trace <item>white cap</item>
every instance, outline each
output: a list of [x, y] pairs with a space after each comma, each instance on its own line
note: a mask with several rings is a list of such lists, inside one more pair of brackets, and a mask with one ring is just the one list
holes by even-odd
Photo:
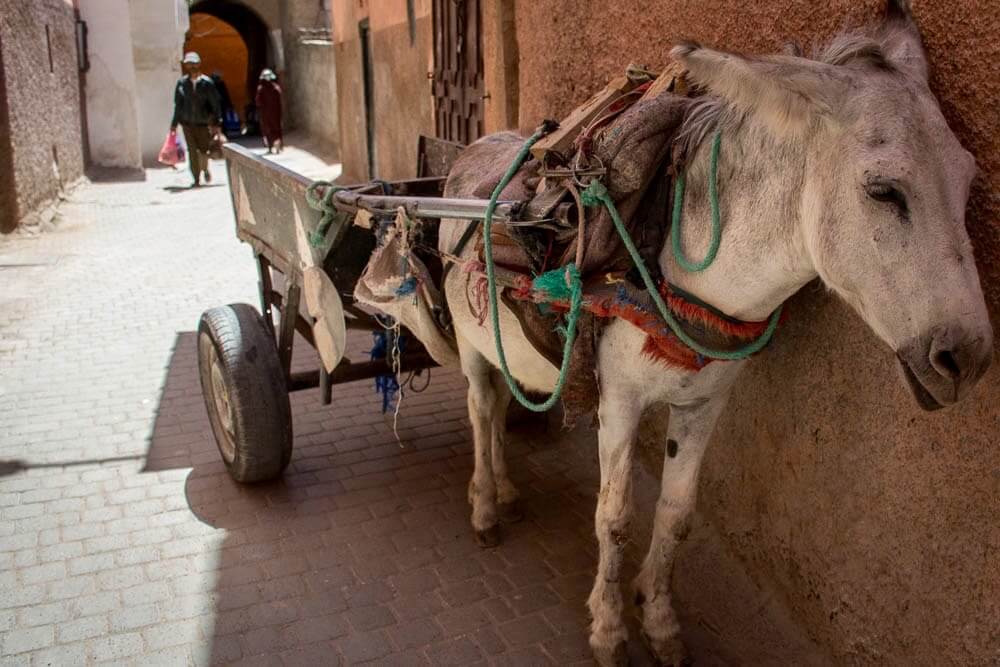
[[192, 51], [185, 54], [183, 57], [182, 63], [187, 64], [201, 64], [201, 59], [198, 53]]
[[275, 81], [277, 78], [276, 74], [270, 68], [266, 68], [261, 71], [259, 78], [260, 80]]

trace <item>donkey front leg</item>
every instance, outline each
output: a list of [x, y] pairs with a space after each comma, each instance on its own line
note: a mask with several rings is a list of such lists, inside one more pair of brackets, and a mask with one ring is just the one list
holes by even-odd
[[643, 635], [650, 649], [662, 664], [679, 665], [686, 655], [679, 634], [680, 628], [671, 603], [670, 588], [676, 547], [688, 534], [690, 517], [695, 505], [698, 478], [703, 456], [718, 417], [726, 403], [728, 391], [702, 402], [690, 405], [671, 405], [667, 443], [661, 482], [661, 492], [657, 504], [650, 547], [639, 574], [634, 582], [637, 604], [643, 605]]
[[599, 451], [601, 482], [595, 518], [595, 528], [599, 546], [599, 561], [593, 589], [588, 600], [588, 606], [592, 617], [590, 644], [596, 660], [602, 665], [623, 664], [627, 661], [626, 647], [627, 631], [623, 618], [623, 603], [620, 585], [621, 570], [627, 541], [632, 499], [632, 475], [635, 435], [641, 408], [636, 400], [616, 396], [605, 389], [602, 395], [600, 409]]

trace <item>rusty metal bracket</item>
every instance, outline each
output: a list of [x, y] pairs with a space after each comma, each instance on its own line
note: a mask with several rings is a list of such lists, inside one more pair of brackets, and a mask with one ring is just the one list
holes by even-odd
[[282, 306], [278, 343], [278, 354], [287, 379], [291, 377], [291, 365], [294, 337], [298, 315], [301, 289], [296, 283], [289, 283], [287, 295]]

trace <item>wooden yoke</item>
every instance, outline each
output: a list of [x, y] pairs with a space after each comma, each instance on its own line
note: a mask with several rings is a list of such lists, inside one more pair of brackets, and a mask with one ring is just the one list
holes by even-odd
[[668, 91], [680, 96], [687, 96], [689, 92], [688, 86], [685, 77], [685, 71], [682, 65], [676, 61], [672, 61], [655, 80], [652, 85], [648, 88], [640, 99], [642, 100], [655, 98], [664, 91]]
[[[544, 163], [545, 156], [550, 153], [557, 154], [565, 159], [572, 155], [577, 136], [618, 98], [640, 86], [643, 82], [636, 77], [620, 76], [613, 79], [601, 90], [576, 109], [565, 119], [561, 122], [559, 128], [536, 142], [530, 151], [533, 156]], [[684, 77], [684, 68], [677, 62], [671, 62], [655, 80], [639, 99], [650, 99], [665, 91], [669, 91], [680, 95], [686, 95], [688, 90]]]
[[637, 85], [635, 81], [625, 76], [620, 76], [615, 78], [604, 88], [574, 110], [567, 118], [560, 122], [559, 128], [537, 141], [531, 149], [531, 154], [540, 161], [549, 153], [558, 154], [567, 158], [573, 153], [573, 143], [582, 130], [597, 117], [600, 112], [621, 95], [634, 89]]

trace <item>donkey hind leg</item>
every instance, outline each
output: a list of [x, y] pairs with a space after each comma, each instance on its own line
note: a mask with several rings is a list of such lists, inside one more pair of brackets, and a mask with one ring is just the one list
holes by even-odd
[[595, 517], [595, 527], [599, 548], [599, 559], [596, 577], [588, 602], [592, 620], [589, 640], [596, 660], [601, 665], [624, 664], [627, 660], [626, 648], [627, 632], [623, 617], [623, 602], [620, 584], [620, 579], [632, 507], [632, 473], [634, 454], [634, 440], [641, 409], [636, 400], [615, 400], [606, 390], [602, 397], [600, 408], [599, 452], [601, 483]]
[[519, 492], [509, 478], [505, 454], [506, 436], [506, 420], [507, 412], [512, 396], [501, 372], [494, 370], [492, 374], [492, 381], [497, 397], [492, 414], [492, 447], [491, 458], [493, 475], [497, 491], [498, 517], [502, 522], [511, 523], [519, 521], [522, 517], [518, 504]]
[[469, 483], [468, 496], [472, 509], [472, 523], [477, 543], [483, 547], [495, 547], [500, 541], [497, 511], [497, 488], [494, 477], [492, 462], [494, 413], [498, 402], [498, 394], [491, 380], [491, 367], [487, 359], [459, 337], [460, 354], [462, 370], [469, 383], [467, 398], [469, 415], [473, 431], [474, 449], [474, 471]]
[[643, 636], [650, 649], [662, 664], [679, 665], [685, 656], [685, 651], [679, 635], [679, 625], [671, 603], [670, 586], [676, 548], [685, 538], [689, 529], [690, 517], [695, 505], [698, 478], [703, 456], [718, 417], [728, 398], [725, 393], [696, 405], [671, 405], [668, 438], [661, 482], [661, 493], [657, 502], [650, 548], [634, 583], [637, 603], [643, 606]]

